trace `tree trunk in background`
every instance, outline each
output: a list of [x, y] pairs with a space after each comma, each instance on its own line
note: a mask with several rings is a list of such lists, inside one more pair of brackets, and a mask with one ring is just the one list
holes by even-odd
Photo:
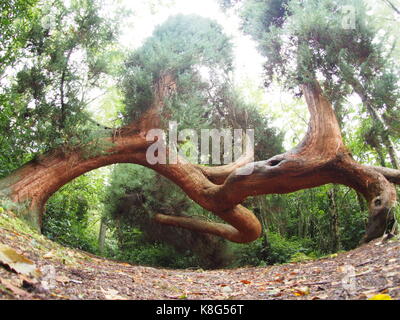
[[105, 245], [105, 241], [107, 229], [104, 218], [102, 218], [100, 224], [99, 234], [98, 243], [100, 253], [104, 254]]
[[360, 209], [361, 212], [363, 212], [367, 210], [368, 209], [366, 205], [365, 200], [359, 192], [356, 192], [357, 199]]
[[336, 202], [336, 198], [337, 190], [335, 186], [333, 188], [328, 191], [327, 196], [328, 194], [329, 206], [330, 223], [331, 243], [331, 248], [332, 252], [338, 252], [340, 249], [340, 238], [339, 219], [337, 207]]
[[368, 96], [365, 91], [365, 90], [361, 84], [357, 79], [354, 78], [350, 81], [356, 93], [358, 94], [366, 108], [369, 114], [379, 127], [379, 134], [382, 140], [383, 145], [385, 146], [390, 158], [391, 164], [394, 169], [399, 169], [399, 160], [396, 154], [396, 150], [392, 141], [389, 133], [389, 129], [384, 119], [381, 117]]
[[[375, 147], [375, 151], [376, 151], [378, 156], [379, 162], [382, 167], [386, 167], [386, 164], [385, 157], [384, 157], [382, 148], [378, 147]], [[396, 169], [398, 169], [397, 167]]]
[[384, 147], [383, 149], [381, 145], [374, 146], [376, 147], [374, 148], [377, 153], [379, 160], [381, 166], [386, 167], [386, 162], [384, 153], [384, 149], [386, 149], [386, 151], [389, 156], [390, 162], [392, 166], [392, 168], [397, 169], [399, 169], [399, 160], [396, 154], [396, 151], [393, 143], [388, 131], [389, 129], [386, 128], [385, 125], [381, 119], [381, 118], [376, 115], [376, 111], [371, 111], [370, 113], [371, 115], [375, 114], [374, 120], [380, 123], [381, 128], [380, 131], [380, 136]]

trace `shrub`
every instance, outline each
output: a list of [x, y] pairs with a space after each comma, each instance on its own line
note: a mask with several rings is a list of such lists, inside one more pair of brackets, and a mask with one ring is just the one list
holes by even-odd
[[295, 238], [285, 239], [279, 233], [269, 232], [266, 237], [263, 237], [249, 244], [243, 245], [236, 245], [234, 249], [236, 260], [233, 266], [236, 267], [247, 265], [256, 266], [261, 266], [277, 264], [289, 262], [293, 259], [308, 257], [309, 259], [317, 257], [319, 254], [313, 251], [312, 242], [308, 239], [299, 239]]

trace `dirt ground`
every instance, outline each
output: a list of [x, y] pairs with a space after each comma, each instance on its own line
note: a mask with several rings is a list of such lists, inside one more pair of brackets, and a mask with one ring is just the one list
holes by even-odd
[[[264, 267], [252, 267], [235, 269], [207, 270], [173, 270], [140, 266], [108, 260], [77, 250], [64, 247], [51, 241], [40, 235], [31, 231], [15, 219], [4, 214], [0, 219], [0, 248], [9, 252], [16, 251], [13, 255], [15, 261], [7, 263], [5, 256], [0, 254], [0, 299], [35, 299], [42, 300], [63, 299], [84, 300], [89, 299], [112, 300], [177, 300], [188, 299], [229, 300], [273, 300], [277, 299], [292, 300], [331, 300], [383, 298], [400, 299], [400, 241], [396, 240], [383, 241], [379, 239], [351, 251], [312, 261]], [[18, 256], [23, 263], [18, 264]]]

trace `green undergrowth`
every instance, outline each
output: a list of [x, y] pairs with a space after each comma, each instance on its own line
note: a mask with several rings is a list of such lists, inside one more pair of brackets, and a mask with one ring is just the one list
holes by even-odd
[[[230, 244], [231, 253], [234, 257], [234, 262], [226, 268], [234, 268], [248, 266], [255, 266], [262, 267], [275, 264], [298, 263], [304, 263], [314, 260], [330, 258], [336, 258], [339, 253], [347, 252], [342, 250], [336, 253], [330, 254], [323, 254], [310, 247], [310, 242], [303, 239], [286, 239], [275, 233], [268, 233], [268, 240], [261, 238], [251, 243], [243, 245]], [[94, 256], [81, 250], [64, 245], [53, 241], [40, 233], [32, 227], [17, 214], [8, 208], [17, 208], [9, 202], [0, 201], [0, 229], [7, 230], [9, 235], [15, 234], [21, 242], [15, 242], [15, 245], [24, 249], [29, 248], [41, 258], [57, 261], [69, 265], [77, 265], [79, 260], [91, 260]], [[158, 251], [152, 247], [145, 250], [139, 248], [132, 250], [130, 257], [124, 256], [107, 257], [111, 260], [127, 261], [134, 264], [155, 266], [160, 264], [160, 257], [166, 259], [174, 257], [173, 253], [160, 247]], [[174, 265], [175, 268], [185, 268], [188, 263], [186, 260], [182, 265]], [[389, 240], [398, 240], [399, 236], [397, 235]], [[160, 256], [160, 252], [164, 253]]]
[[0, 227], [15, 232], [27, 234], [35, 239], [39, 237], [43, 240], [46, 238], [41, 235], [31, 226], [26, 222], [20, 218], [18, 214], [4, 207], [1, 201], [0, 212]]
[[[27, 222], [20, 218], [13, 211], [7, 210], [2, 206], [0, 206], [0, 230], [2, 229], [6, 231], [6, 238], [12, 237], [14, 246], [9, 243], [5, 244], [13, 246], [15, 250], [19, 247], [24, 250], [28, 249], [36, 255], [43, 259], [50, 261], [59, 262], [63, 264], [73, 266], [78, 264], [78, 260], [90, 260], [92, 258], [84, 253], [72, 248], [61, 245], [49, 239], [30, 226]], [[14, 240], [16, 236], [18, 238], [18, 242]]]
[[[27, 243], [19, 243], [25, 247], [31, 247], [33, 251], [44, 259], [55, 260], [64, 264], [71, 265], [77, 264], [77, 259], [91, 259], [91, 256], [87, 255], [79, 250], [55, 242], [46, 237], [33, 228], [25, 221], [12, 211], [4, 208], [1, 203], [0, 210], [0, 229], [4, 229], [16, 235], [21, 235], [20, 239]], [[278, 241], [273, 241], [272, 248], [270, 248], [268, 253], [277, 255], [269, 258], [274, 260], [269, 262], [261, 255], [267, 253], [261, 250], [262, 242], [260, 239], [251, 244], [242, 247], [242, 251], [235, 248], [236, 261], [237, 265], [232, 265], [229, 267], [239, 267], [247, 265], [260, 266], [265, 266], [269, 264], [292, 262], [305, 262], [319, 257], [313, 253], [299, 251], [298, 243], [294, 244], [290, 247], [287, 242], [281, 244], [282, 241], [279, 237]], [[148, 262], [144, 265], [156, 265], [157, 261], [143, 261], [143, 254], [147, 254], [146, 250], [139, 255], [137, 251], [131, 252], [135, 257], [134, 265], [140, 262]], [[249, 246], [258, 248], [258, 250], [248, 250]], [[122, 259], [127, 261], [132, 259]], [[185, 266], [175, 266], [181, 268]], [[152, 253], [152, 255], [160, 256]], [[248, 252], [245, 255], [244, 251]]]

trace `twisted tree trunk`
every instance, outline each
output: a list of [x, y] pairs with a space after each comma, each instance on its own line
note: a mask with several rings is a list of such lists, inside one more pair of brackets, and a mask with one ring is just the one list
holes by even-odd
[[[147, 148], [154, 141], [146, 142], [146, 134], [150, 129], [159, 127], [161, 118], [160, 114], [166, 97], [173, 92], [175, 85], [173, 77], [165, 73], [156, 85], [154, 102], [151, 108], [137, 121], [121, 129], [119, 133], [107, 139], [113, 146], [106, 149], [101, 154], [86, 159], [81, 152], [76, 151], [65, 155], [55, 151], [43, 156], [39, 161], [28, 163], [0, 182], [0, 192], [17, 202], [27, 201], [29, 205], [25, 217], [39, 228], [41, 221], [41, 217], [46, 202], [50, 196], [62, 186], [85, 172], [114, 163], [133, 163], [142, 165], [152, 169], [163, 175], [179, 186], [190, 198], [228, 223], [213, 223], [186, 217], [170, 216], [159, 214], [154, 217], [157, 222], [221, 236], [235, 242], [248, 242], [257, 239], [261, 233], [261, 224], [252, 212], [240, 205], [248, 196], [275, 193], [288, 193], [329, 183], [339, 183], [353, 188], [362, 194], [369, 203], [369, 223], [364, 240], [368, 241], [383, 234], [388, 216], [397, 199], [395, 189], [388, 179], [393, 183], [400, 183], [400, 171], [362, 165], [357, 163], [343, 144], [339, 126], [331, 105], [324, 97], [318, 84], [302, 86], [311, 116], [308, 131], [303, 141], [294, 149], [264, 161], [252, 162], [251, 153], [246, 153], [234, 163], [218, 167], [208, 167], [191, 164], [178, 156], [178, 164], [150, 164], [146, 159]], [[249, 166], [254, 166], [253, 172], [247, 176], [239, 174]]]

